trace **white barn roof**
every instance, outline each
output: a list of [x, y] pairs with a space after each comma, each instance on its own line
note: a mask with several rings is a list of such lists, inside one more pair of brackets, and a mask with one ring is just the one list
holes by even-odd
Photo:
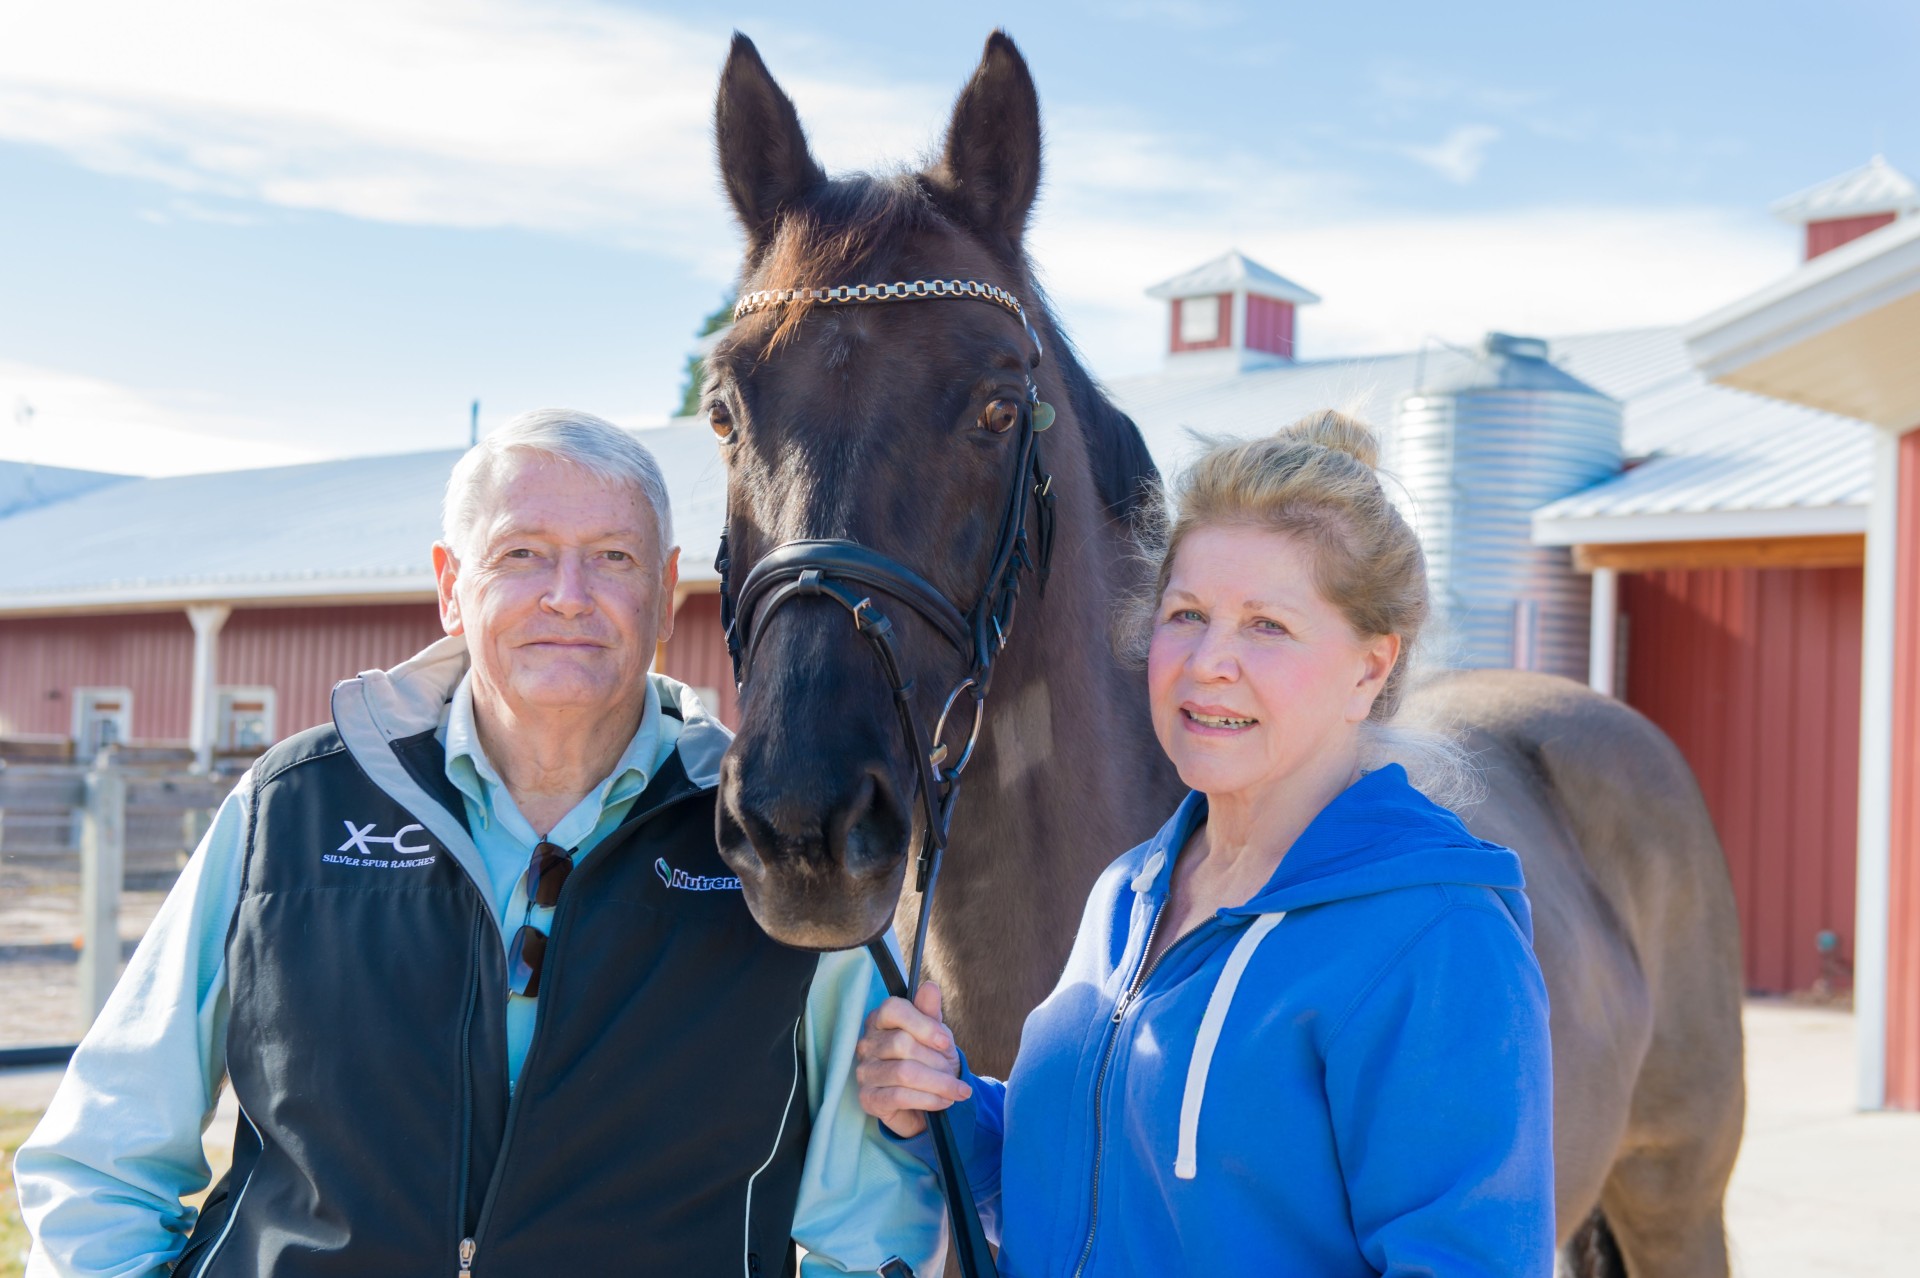
[[1303, 305], [1320, 302], [1319, 296], [1252, 260], [1237, 250], [1231, 250], [1219, 257], [1147, 289], [1146, 296], [1162, 300], [1241, 291]]
[[99, 487], [127, 481], [132, 476], [103, 472], [37, 465], [15, 461], [0, 461], [0, 518], [34, 507], [53, 503]]
[[[1871, 473], [1866, 423], [1714, 386], [1692, 367], [1678, 328], [1656, 328], [1558, 338], [1550, 343], [1553, 364], [1624, 404], [1624, 451], [1634, 466], [1625, 474], [1546, 507], [1535, 517], [1536, 538], [1556, 544], [1580, 541], [1656, 541], [1862, 530]], [[1399, 397], [1420, 387], [1442, 382], [1465, 368], [1468, 357], [1440, 346], [1424, 352], [1315, 362], [1253, 370], [1232, 376], [1167, 373], [1116, 380], [1109, 385], [1115, 399], [1136, 421], [1162, 471], [1172, 472], [1199, 453], [1204, 436], [1244, 437], [1273, 432], [1305, 413], [1331, 407], [1353, 413], [1381, 432], [1388, 469], [1394, 464], [1392, 426]]]
[[1920, 187], [1877, 155], [1865, 165], [1786, 197], [1770, 206], [1770, 212], [1783, 221], [1797, 224], [1888, 212], [1905, 213], [1920, 211]]
[[[196, 601], [418, 598], [433, 593], [429, 549], [439, 534], [439, 505], [446, 480], [462, 449], [356, 458], [265, 469], [147, 479], [104, 487], [0, 520], [0, 614], [170, 606]], [[714, 578], [711, 564], [724, 514], [724, 483], [710, 430], [703, 420], [635, 433], [657, 456], [667, 478], [677, 541], [687, 548], [681, 576], [692, 583]]]
[[[114, 483], [0, 518], [0, 614], [179, 606], [194, 601], [420, 598], [432, 593], [428, 550], [437, 537], [440, 495], [458, 449]], [[1869, 483], [1868, 427], [1864, 423], [1712, 385], [1691, 367], [1678, 329], [1661, 328], [1560, 338], [1551, 343], [1555, 364], [1624, 404], [1625, 449], [1640, 464], [1618, 477], [1545, 507], [1535, 519], [1536, 538], [1545, 542], [1646, 541], [1858, 530], [1863, 527]], [[1391, 468], [1393, 415], [1400, 395], [1445, 380], [1465, 368], [1467, 357], [1444, 347], [1420, 352], [1276, 366], [1235, 373], [1164, 373], [1115, 380], [1110, 393], [1138, 424], [1163, 474], [1175, 471], [1200, 451], [1200, 436], [1268, 434], [1307, 412], [1336, 406], [1379, 428]], [[725, 476], [706, 422], [684, 419], [636, 436], [658, 456], [668, 481], [684, 582], [707, 583], [725, 512]]]

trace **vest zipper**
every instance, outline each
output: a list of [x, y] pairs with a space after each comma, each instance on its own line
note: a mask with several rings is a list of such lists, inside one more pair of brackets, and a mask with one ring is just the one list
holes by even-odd
[[[522, 1099], [528, 1090], [526, 1084], [538, 1059], [544, 1025], [548, 1019], [550, 1001], [542, 997], [536, 1010], [534, 1027], [518, 1080], [513, 1086], [501, 1142], [484, 1194], [477, 1226], [460, 1244], [460, 1278], [469, 1278], [479, 1239], [484, 1237], [497, 1201], [497, 1196], [517, 1129]], [[570, 905], [581, 897], [585, 867], [576, 870], [561, 891], [551, 926], [542, 977], [543, 989], [551, 986], [559, 969], [563, 931], [571, 916]], [[695, 789], [672, 796], [642, 813], [631, 813], [596, 846], [596, 852], [666, 810], [705, 792]], [[496, 944], [488, 953], [504, 965], [504, 955]], [[590, 858], [590, 867], [598, 867], [606, 858], [599, 856]]]
[[[456, 1220], [462, 1232], [469, 1228], [469, 1217], [475, 1089], [473, 1084], [472, 1035], [482, 987], [481, 966], [486, 949], [490, 920], [483, 902], [482, 910], [475, 915], [472, 955], [466, 1013], [463, 1019], [460, 1044], [462, 1121], [460, 1145]], [[471, 1267], [472, 1238], [463, 1238], [461, 1245], [461, 1273], [467, 1272]]]
[[[1095, 1084], [1094, 1124], [1096, 1143], [1091, 1176], [1089, 1220], [1082, 1251], [1073, 1273], [1073, 1278], [1082, 1278], [1093, 1252], [1099, 1215], [1099, 1200], [1104, 1150], [1104, 1091], [1108, 1072], [1117, 1047], [1120, 1025], [1148, 978], [1167, 957], [1205, 928], [1205, 922], [1178, 938], [1150, 962], [1144, 960], [1120, 996], [1108, 1021], [1105, 1041]], [[1150, 927], [1142, 955], [1150, 953], [1167, 905], [1163, 901]]]

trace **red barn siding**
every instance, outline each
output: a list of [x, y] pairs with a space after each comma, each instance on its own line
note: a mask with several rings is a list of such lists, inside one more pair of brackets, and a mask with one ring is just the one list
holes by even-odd
[[[131, 735], [134, 740], [185, 743], [190, 731], [193, 634], [184, 611], [69, 617], [0, 619], [0, 735], [70, 735], [75, 687], [124, 685], [132, 691]], [[276, 689], [275, 730], [281, 736], [326, 721], [332, 684], [363, 670], [394, 665], [442, 635], [432, 603], [294, 608], [235, 609], [220, 635], [217, 680], [221, 685], [266, 685]]]
[[1822, 930], [1836, 933], [1841, 957], [1852, 961], [1854, 930], [1863, 578], [1859, 568], [1698, 570], [1624, 575], [1621, 607], [1629, 619], [1625, 698], [1673, 737], [1698, 779], [1726, 851], [1741, 919], [1747, 985], [1756, 991], [1782, 992], [1808, 988], [1823, 974], [1815, 939]]
[[707, 707], [726, 724], [737, 724], [737, 701], [730, 660], [720, 619], [719, 596], [713, 593], [691, 595], [684, 600], [676, 614], [673, 636], [667, 645], [660, 667], [661, 672], [692, 686], [713, 689], [718, 693], [718, 704]]
[[1806, 225], [1806, 260], [1811, 260], [1881, 227], [1891, 224], [1895, 219], [1895, 214], [1889, 212], [1862, 216], [1811, 222]]
[[80, 686], [128, 687], [132, 692], [130, 734], [133, 740], [183, 742], [188, 734], [193, 633], [184, 612], [106, 616], [0, 619], [0, 735], [70, 735], [73, 724], [73, 690]]
[[1295, 308], [1293, 304], [1269, 298], [1249, 295], [1247, 301], [1246, 332], [1246, 344], [1249, 349], [1276, 354], [1290, 359], [1294, 357], [1294, 338]]
[[1892, 795], [1889, 882], [1886, 1065], [1886, 1104], [1893, 1108], [1920, 1109], [1920, 430], [1900, 440], [1893, 724]]
[[429, 603], [234, 610], [219, 638], [217, 683], [224, 685], [269, 686], [276, 690], [275, 729], [281, 737], [330, 720], [330, 692], [335, 683], [365, 670], [392, 667], [443, 636], [436, 605]]
[[[1170, 350], [1176, 352], [1222, 349], [1232, 346], [1232, 294], [1220, 294], [1201, 297], [1174, 300], [1170, 308], [1171, 323]], [[1182, 307], [1189, 305], [1202, 306], [1215, 303], [1219, 309], [1218, 334], [1213, 341], [1194, 343], [1183, 342], [1181, 335], [1181, 323]]]

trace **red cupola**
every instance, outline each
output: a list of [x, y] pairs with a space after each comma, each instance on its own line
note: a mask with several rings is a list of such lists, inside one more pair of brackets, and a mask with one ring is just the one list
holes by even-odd
[[1771, 205], [1771, 212], [1781, 220], [1805, 227], [1805, 260], [1810, 260], [1904, 217], [1920, 213], [1920, 187], [1876, 155], [1868, 164], [1797, 193]]
[[1147, 290], [1147, 296], [1169, 301], [1168, 368], [1194, 371], [1235, 370], [1296, 360], [1296, 308], [1318, 302], [1321, 298], [1234, 250]]

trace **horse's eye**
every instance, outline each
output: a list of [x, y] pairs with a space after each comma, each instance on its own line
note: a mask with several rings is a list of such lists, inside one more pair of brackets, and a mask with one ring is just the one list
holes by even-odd
[[708, 416], [710, 425], [716, 435], [724, 440], [733, 434], [734, 426], [731, 413], [724, 403], [715, 402], [708, 407]]
[[1005, 433], [1019, 422], [1021, 407], [1014, 399], [999, 398], [990, 402], [983, 410], [978, 423], [983, 428], [994, 433]]

